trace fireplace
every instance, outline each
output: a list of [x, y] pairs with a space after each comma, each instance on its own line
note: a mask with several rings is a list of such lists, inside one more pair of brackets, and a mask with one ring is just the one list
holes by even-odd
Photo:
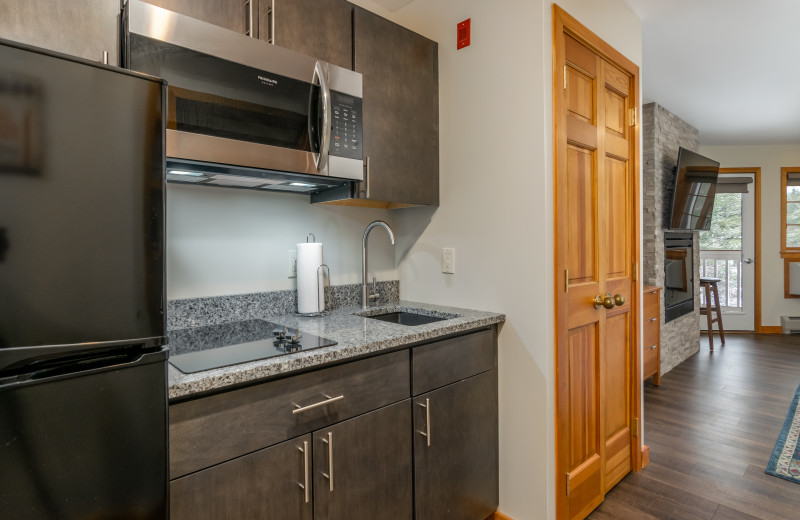
[[665, 273], [664, 284], [665, 322], [671, 321], [694, 310], [694, 290], [693, 233], [680, 233], [668, 232], [664, 234], [665, 250], [665, 256], [664, 269]]

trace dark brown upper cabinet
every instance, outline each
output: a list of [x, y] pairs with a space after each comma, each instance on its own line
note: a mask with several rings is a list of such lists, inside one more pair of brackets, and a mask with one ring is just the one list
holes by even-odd
[[78, 2], [46, 2], [26, 0], [5, 0], [0, 3], [0, 36], [6, 39], [44, 48], [98, 62], [103, 61], [103, 53], [107, 52], [108, 64], [115, 65], [119, 64], [119, 36], [118, 32], [120, 8], [118, 0], [85, 0]]
[[438, 74], [438, 44], [424, 37], [363, 9], [355, 7], [353, 16], [354, 44], [354, 69], [363, 75], [363, 144], [365, 167], [365, 180], [361, 185], [354, 204], [389, 208], [420, 205], [439, 205]]
[[274, 44], [348, 69], [352, 69], [352, 5], [344, 0], [259, 0], [258, 18], [259, 38]]
[[[143, 0], [146, 2], [171, 11], [175, 12], [244, 34], [248, 34], [251, 26], [251, 12], [253, 16], [253, 24], [257, 19], [255, 3], [251, 9], [251, 2], [258, 2], [258, 0], [250, 0], [246, 2], [242, 0]], [[254, 32], [256, 35], [258, 29], [254, 28]]]

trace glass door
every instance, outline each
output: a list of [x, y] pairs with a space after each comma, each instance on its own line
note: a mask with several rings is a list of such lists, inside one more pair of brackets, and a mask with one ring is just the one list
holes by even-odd
[[[700, 276], [719, 278], [718, 288], [724, 328], [730, 330], [754, 331], [755, 299], [755, 204], [754, 173], [725, 173], [720, 171], [710, 231], [700, 232]], [[700, 330], [707, 330], [707, 321], [705, 316], [700, 316]], [[700, 291], [701, 306], [707, 306], [704, 291]]]

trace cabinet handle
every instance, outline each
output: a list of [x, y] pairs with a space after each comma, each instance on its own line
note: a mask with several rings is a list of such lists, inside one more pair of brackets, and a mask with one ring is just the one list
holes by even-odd
[[657, 347], [657, 345], [653, 344], [655, 345], [651, 345], [650, 348], [651, 349], [656, 349]]
[[246, 8], [246, 28], [245, 35], [250, 37], [254, 37], [253, 30], [253, 4], [252, 0], [246, 0], [244, 4]]
[[108, 63], [108, 51], [103, 51], [102, 56], [102, 63], [107, 65]]
[[333, 451], [332, 432], [327, 432], [327, 439], [323, 437], [322, 442], [328, 445], [328, 473], [322, 472], [322, 475], [329, 480], [329, 489], [332, 493], [334, 490], [334, 475], [333, 470], [334, 466], [333, 457]]
[[326, 394], [322, 394], [328, 399], [309, 405], [305, 406], [301, 406], [297, 404], [294, 404], [295, 408], [292, 412], [292, 414], [298, 414], [312, 409], [332, 403], [344, 399], [344, 395], [340, 395], [335, 397], [331, 397]]
[[428, 398], [426, 398], [424, 403], [417, 403], [420, 407], [425, 408], [426, 412], [426, 430], [425, 432], [418, 430], [417, 432], [426, 438], [426, 443], [429, 448], [431, 446], [430, 427], [430, 403]]
[[648, 320], [651, 322], [653, 322], [657, 320], [659, 318], [657, 317], [653, 317]]
[[270, 4], [268, 8], [269, 32], [269, 38], [267, 39], [268, 43], [275, 44], [275, 0], [270, 0]]
[[363, 198], [370, 198], [370, 182], [369, 184], [370, 176], [370, 158], [371, 157], [367, 156], [365, 162], [365, 176], [363, 184], [364, 189], [360, 191], [363, 193]]
[[309, 466], [309, 450], [308, 441], [303, 441], [303, 447], [297, 449], [304, 454], [304, 484], [299, 484], [300, 488], [304, 490], [304, 495], [305, 503], [310, 503], [310, 492], [309, 473], [310, 475]]

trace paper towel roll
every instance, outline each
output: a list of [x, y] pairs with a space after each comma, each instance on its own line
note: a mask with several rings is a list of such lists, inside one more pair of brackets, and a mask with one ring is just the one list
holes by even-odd
[[325, 306], [324, 299], [324, 280], [322, 272], [319, 268], [323, 263], [323, 247], [321, 243], [297, 243], [297, 292], [298, 312], [303, 314], [323, 312]]

